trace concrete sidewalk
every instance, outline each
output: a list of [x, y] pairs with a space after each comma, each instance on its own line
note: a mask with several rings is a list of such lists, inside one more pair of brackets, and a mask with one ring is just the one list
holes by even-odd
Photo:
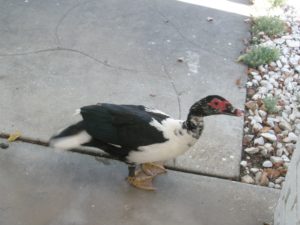
[[138, 190], [129, 186], [124, 179], [127, 174], [127, 166], [115, 161], [107, 160], [97, 161], [92, 157], [66, 152], [57, 152], [52, 149], [29, 144], [15, 142], [7, 150], [0, 149], [0, 225], [85, 225], [138, 225], [142, 224], [153, 225], [177, 225], [181, 224], [190, 225], [261, 225], [265, 222], [272, 221], [274, 208], [279, 194], [278, 190], [266, 188], [224, 180], [176, 172], [168, 171], [168, 175], [162, 175], [155, 180], [155, 185], [159, 189], [155, 192], [147, 192]]
[[[247, 1], [237, 1], [217, 0], [212, 2], [207, 0], [197, 1], [177, 1], [173, 0], [159, 1], [107, 0], [23, 1], [2, 1], [0, 11], [0, 28], [1, 32], [0, 47], [0, 125], [0, 132], [9, 133], [20, 130], [24, 136], [34, 140], [48, 140], [52, 134], [74, 120], [71, 116], [76, 108], [84, 105], [105, 102], [136, 104], [142, 104], [162, 110], [177, 118], [185, 119], [188, 110], [192, 103], [209, 94], [219, 94], [231, 101], [235, 106], [243, 108], [246, 89], [237, 87], [236, 82], [240, 79], [242, 85], [246, 78], [243, 67], [235, 62], [243, 48], [242, 39], [248, 36], [248, 28], [244, 21], [245, 16], [240, 14], [239, 7], [247, 9]], [[170, 166], [196, 172], [226, 177], [235, 178], [239, 176], [239, 164], [241, 156], [242, 127], [243, 119], [223, 116], [206, 118], [204, 133], [197, 145], [185, 155], [177, 159], [176, 163], [169, 162]], [[207, 22], [207, 17], [213, 17], [213, 22]], [[178, 62], [178, 58], [182, 58], [184, 62]]]

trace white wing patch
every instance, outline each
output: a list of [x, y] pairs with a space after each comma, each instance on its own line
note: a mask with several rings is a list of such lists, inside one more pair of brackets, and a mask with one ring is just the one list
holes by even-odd
[[157, 121], [153, 119], [150, 124], [150, 125], [163, 132], [164, 137], [168, 140], [166, 142], [144, 146], [137, 148], [141, 151], [132, 151], [127, 158], [129, 161], [137, 163], [155, 162], [168, 160], [176, 157], [182, 154], [188, 150], [198, 140], [188, 133], [187, 130], [182, 128], [183, 121], [169, 118], [162, 121], [162, 125]]
[[146, 106], [145, 111], [149, 112], [154, 113], [165, 115], [169, 117], [171, 117], [169, 115], [157, 109], [151, 108], [147, 108]]

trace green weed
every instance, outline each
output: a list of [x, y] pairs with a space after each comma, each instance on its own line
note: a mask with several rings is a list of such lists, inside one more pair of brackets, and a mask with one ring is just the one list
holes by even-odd
[[285, 30], [285, 26], [283, 21], [278, 17], [274, 16], [268, 17], [270, 16], [262, 16], [253, 19], [253, 24], [251, 29], [253, 37], [258, 37], [260, 32], [262, 32], [268, 36], [271, 37], [277, 36], [283, 34]]
[[263, 101], [265, 108], [268, 113], [276, 113], [278, 112], [277, 105], [278, 101], [278, 97], [267, 97], [263, 99]]
[[238, 59], [238, 61], [240, 61], [244, 63], [250, 67], [257, 67], [260, 65], [267, 64], [273, 61], [276, 61], [279, 57], [279, 50], [275, 48], [265, 47], [261, 46], [258, 46], [254, 47], [247, 53], [243, 55], [241, 55]]

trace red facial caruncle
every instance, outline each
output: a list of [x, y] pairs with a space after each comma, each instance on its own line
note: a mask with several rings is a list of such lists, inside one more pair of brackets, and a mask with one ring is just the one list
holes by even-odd
[[215, 98], [210, 102], [208, 104], [209, 106], [219, 111], [219, 112], [223, 112], [227, 109], [228, 105], [229, 105], [231, 104], [227, 101], [226, 100], [222, 101], [216, 98]]

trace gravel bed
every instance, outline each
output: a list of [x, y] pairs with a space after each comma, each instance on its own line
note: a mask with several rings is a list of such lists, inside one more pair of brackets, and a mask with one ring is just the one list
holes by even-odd
[[[260, 185], [280, 189], [284, 183], [285, 177], [300, 131], [300, 31], [300, 20], [295, 9], [290, 6], [285, 6], [282, 10], [280, 17], [286, 22], [287, 27], [287, 31], [283, 36], [272, 39], [261, 33], [260, 37], [261, 45], [275, 47], [280, 50], [280, 58], [276, 62], [272, 62], [268, 65], [262, 65], [255, 69], [249, 68], [248, 71], [247, 94], [243, 143], [243, 157], [241, 163], [241, 181], [247, 183]], [[269, 111], [266, 101], [268, 99], [274, 99], [277, 103], [274, 112]]]

